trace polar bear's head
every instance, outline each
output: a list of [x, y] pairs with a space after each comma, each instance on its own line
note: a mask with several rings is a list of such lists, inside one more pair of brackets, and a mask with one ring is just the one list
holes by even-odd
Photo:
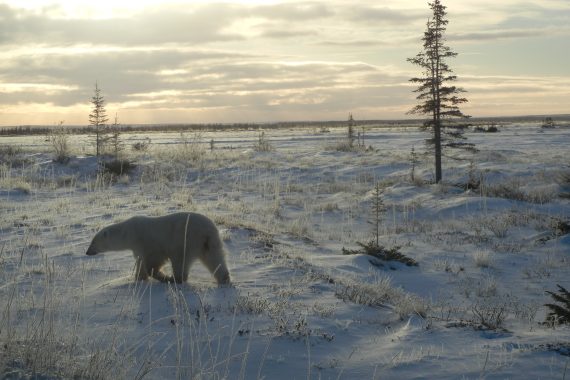
[[110, 251], [116, 249], [115, 244], [115, 240], [113, 236], [115, 234], [112, 228], [106, 227], [101, 230], [96, 234], [87, 250], [86, 255], [95, 255], [99, 253]]

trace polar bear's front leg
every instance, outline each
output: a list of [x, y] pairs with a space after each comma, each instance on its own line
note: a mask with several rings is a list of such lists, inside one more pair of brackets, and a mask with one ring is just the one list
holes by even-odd
[[230, 285], [231, 281], [230, 274], [226, 264], [223, 250], [219, 246], [214, 249], [210, 248], [210, 250], [202, 253], [200, 258], [203, 263], [213, 275], [219, 285]]

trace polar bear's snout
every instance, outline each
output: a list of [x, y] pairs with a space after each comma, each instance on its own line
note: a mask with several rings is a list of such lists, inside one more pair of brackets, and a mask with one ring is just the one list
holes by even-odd
[[96, 255], [98, 253], [93, 246], [93, 244], [91, 244], [87, 250], [86, 255]]

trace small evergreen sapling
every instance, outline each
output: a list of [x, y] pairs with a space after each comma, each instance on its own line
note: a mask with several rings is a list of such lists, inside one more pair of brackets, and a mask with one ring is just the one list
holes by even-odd
[[[379, 259], [383, 261], [397, 261], [402, 263], [408, 266], [418, 266], [418, 262], [400, 252], [400, 246], [395, 246], [389, 249], [375, 244], [374, 240], [372, 240], [367, 243], [356, 242], [362, 248], [357, 250], [352, 250], [343, 248], [342, 251], [343, 255], [347, 255], [366, 254], [374, 257]], [[376, 265], [375, 263], [371, 261], [371, 264]]]
[[470, 162], [468, 174], [468, 182], [465, 186], [465, 190], [477, 190], [480, 188], [481, 184], [481, 175], [476, 169], [475, 163], [471, 160]]
[[546, 117], [543, 121], [541, 128], [554, 128], [555, 126], [555, 125], [554, 121], [552, 117]]
[[372, 208], [373, 218], [370, 222], [374, 227], [374, 231], [376, 243], [376, 246], [379, 246], [379, 242], [380, 228], [382, 220], [382, 217], [386, 210], [382, 197], [383, 193], [379, 183], [377, 182], [374, 188], [372, 202]]
[[103, 148], [109, 138], [106, 135], [106, 124], [108, 119], [105, 107], [105, 100], [96, 81], [95, 86], [94, 95], [90, 101], [93, 107], [91, 112], [89, 115], [89, 124], [94, 127], [95, 134], [96, 156], [98, 157], [102, 154]]
[[357, 136], [358, 140], [358, 147], [360, 148], [364, 148], [365, 146], [365, 132], [363, 127], [362, 130], [358, 132]]
[[[379, 244], [380, 229], [384, 214], [386, 210], [382, 196], [383, 196], [383, 191], [379, 183], [376, 183], [373, 191], [372, 206], [371, 211], [372, 219], [368, 222], [374, 226], [373, 233], [375, 237], [366, 243], [359, 242], [355, 243], [362, 249], [354, 250], [342, 248], [342, 253], [345, 255], [365, 254], [379, 259], [385, 261], [397, 261], [405, 264], [408, 266], [417, 266], [418, 264], [415, 260], [406, 256], [399, 251], [401, 247], [397, 246], [388, 249]], [[377, 263], [370, 261], [372, 265], [377, 265]]]
[[122, 155], [124, 149], [124, 145], [121, 139], [121, 133], [117, 115], [116, 113], [112, 127], [107, 130], [106, 142], [113, 155], [113, 159], [109, 161], [104, 161], [100, 162], [100, 168], [103, 172], [111, 175], [112, 176], [119, 176], [129, 174], [137, 166]]
[[117, 114], [115, 114], [114, 122], [110, 131], [110, 136], [109, 134], [108, 140], [112, 149], [115, 160], [119, 160], [119, 155], [124, 149], [124, 145], [120, 137], [120, 133], [121, 135]]
[[414, 183], [416, 179], [415, 176], [415, 171], [416, 167], [420, 162], [414, 146], [412, 146], [410, 156], [410, 162], [411, 166], [410, 177], [412, 183]]
[[553, 326], [556, 324], [570, 324], [570, 292], [560, 285], [556, 285], [559, 289], [558, 293], [547, 291], [545, 292], [550, 295], [557, 304], [549, 303], [544, 305], [550, 310], [547, 315], [545, 323], [548, 325]]
[[259, 135], [258, 136], [258, 140], [254, 145], [254, 150], [258, 151], [259, 152], [267, 152], [272, 151], [273, 147], [270, 142], [266, 136], [264, 131], [260, 131]]

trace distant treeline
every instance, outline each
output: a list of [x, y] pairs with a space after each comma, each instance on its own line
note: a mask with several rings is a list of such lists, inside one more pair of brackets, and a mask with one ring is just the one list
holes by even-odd
[[[255, 125], [246, 126], [246, 124], [232, 125], [212, 125], [198, 124], [186, 125], [175, 124], [171, 125], [121, 125], [115, 126], [111, 125], [104, 127], [109, 130], [116, 128], [122, 132], [140, 132], [151, 131], [155, 132], [168, 131], [179, 132], [201, 130], [215, 130], [231, 128], [253, 128]], [[0, 136], [15, 135], [46, 135], [52, 132], [57, 127], [51, 126], [12, 126], [8, 127], [0, 127]], [[93, 134], [96, 129], [92, 126], [64, 126], [63, 128], [70, 133], [75, 134]]]
[[[203, 130], [210, 131], [237, 130], [246, 130], [292, 128], [326, 128], [343, 127], [349, 125], [347, 120], [341, 121], [303, 121], [260, 123], [242, 123], [164, 124], [121, 124], [116, 127], [122, 132], [179, 132]], [[41, 126], [23, 125], [21, 126], [12, 126], [0, 127], [0, 136], [15, 135], [46, 135], [52, 132], [58, 126]], [[543, 120], [545, 116], [535, 116], [494, 117], [480, 118], [471, 118], [467, 125], [506, 124], [517, 122], [538, 122]], [[423, 120], [355, 120], [355, 127], [416, 127], [421, 125]], [[69, 132], [75, 134], [93, 134], [96, 129], [92, 126], [69, 125], [63, 127]], [[570, 115], [553, 115], [554, 121], [570, 121]], [[110, 129], [116, 126], [110, 125], [106, 127]]]
[[[347, 125], [347, 121], [314, 121], [300, 122], [253, 123], [237, 123], [197, 124], [152, 124], [130, 125], [126, 124], [117, 126], [111, 125], [105, 127], [110, 130], [116, 128], [123, 132], [179, 132], [203, 130], [215, 131], [228, 130], [246, 130], [269, 129], [292, 128], [316, 128], [341, 127]], [[47, 135], [60, 126], [41, 126], [23, 125], [21, 126], [14, 126], [0, 127], [0, 136], [15, 135]], [[362, 121], [356, 121], [356, 126], [394, 126], [415, 125], [419, 122], [413, 120], [391, 121], [366, 120]], [[96, 129], [92, 126], [64, 126], [63, 128], [73, 134], [93, 134]]]

